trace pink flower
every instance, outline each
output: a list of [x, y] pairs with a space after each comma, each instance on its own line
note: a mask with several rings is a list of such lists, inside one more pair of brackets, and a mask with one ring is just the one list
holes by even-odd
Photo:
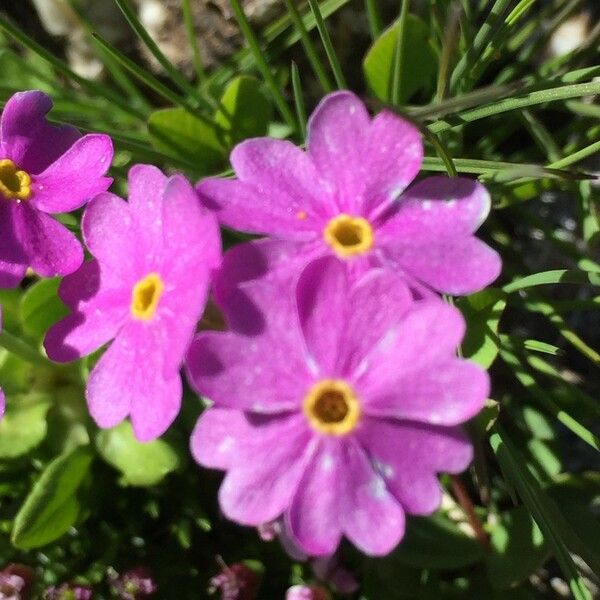
[[29, 266], [41, 276], [63, 275], [74, 272], [83, 262], [83, 251], [80, 243], [68, 229], [52, 218], [50, 214], [67, 212], [77, 209], [93, 196], [108, 189], [113, 179], [104, 176], [111, 164], [113, 151], [111, 139], [107, 135], [91, 134], [82, 137], [76, 129], [67, 125], [58, 127], [49, 124], [44, 117], [52, 106], [51, 98], [39, 91], [27, 91], [14, 94], [6, 103], [0, 123], [0, 287], [12, 287], [19, 284]]
[[285, 600], [330, 600], [331, 596], [326, 589], [320, 586], [294, 585], [287, 590], [286, 593]]
[[464, 333], [464, 321], [459, 311], [436, 298], [413, 303], [409, 292], [396, 275], [377, 268], [355, 282], [341, 263], [328, 257], [312, 263], [300, 276], [293, 307], [282, 283], [252, 287], [252, 303], [242, 302], [234, 294], [225, 310], [229, 322], [246, 324], [243, 331], [201, 333], [194, 341], [187, 356], [188, 376], [197, 391], [215, 402], [200, 418], [191, 440], [192, 455], [203, 466], [228, 471], [218, 495], [223, 513], [236, 522], [254, 527], [283, 515], [287, 529], [302, 550], [312, 556], [332, 555], [343, 535], [370, 556], [389, 553], [404, 535], [404, 513], [427, 514], [437, 509], [442, 497], [436, 472], [461, 472], [471, 462], [472, 448], [457, 426], [479, 412], [489, 392], [488, 375], [476, 365], [454, 355]]
[[112, 340], [111, 344], [90, 374], [86, 393], [90, 412], [100, 427], [113, 427], [130, 414], [136, 437], [142, 441], [156, 438], [166, 430], [178, 413], [181, 399], [180, 367], [206, 302], [212, 270], [220, 263], [220, 237], [216, 218], [202, 207], [191, 185], [181, 176], [166, 177], [153, 166], [137, 165], [129, 172], [129, 203], [110, 193], [99, 194], [88, 206], [82, 221], [83, 237], [94, 259], [83, 264], [77, 272], [64, 278], [58, 294], [73, 313], [50, 329], [44, 342], [49, 358], [59, 362], [70, 361], [86, 355]]
[[233, 149], [231, 160], [237, 179], [208, 178], [198, 183], [197, 189], [207, 206], [214, 210], [223, 226], [252, 233], [265, 234], [270, 238], [234, 247], [225, 257], [226, 279], [246, 263], [250, 245], [253, 255], [260, 256], [262, 267], [254, 265], [253, 278], [269, 274], [298, 272], [309, 262], [320, 256], [333, 255], [346, 263], [352, 271], [359, 272], [378, 266], [402, 273], [412, 288], [426, 294], [430, 289], [449, 294], [467, 294], [485, 287], [499, 275], [501, 262], [498, 254], [472, 235], [486, 217], [490, 208], [489, 194], [480, 183], [466, 178], [429, 177], [407, 188], [419, 172], [424, 154], [420, 133], [411, 123], [386, 110], [371, 119], [363, 103], [352, 92], [340, 91], [326, 96], [310, 117], [306, 152], [287, 141], [267, 138], [247, 139]]

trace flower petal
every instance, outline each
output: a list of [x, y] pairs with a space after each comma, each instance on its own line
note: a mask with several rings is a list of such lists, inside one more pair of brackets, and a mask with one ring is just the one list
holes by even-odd
[[89, 134], [79, 139], [63, 154], [32, 180], [32, 196], [29, 202], [37, 209], [49, 213], [69, 212], [80, 207], [93, 197], [107, 190], [113, 178], [103, 176], [108, 170], [112, 161], [113, 151], [112, 142], [110, 136], [99, 134]]
[[112, 339], [123, 325], [128, 314], [130, 296], [127, 290], [119, 289], [102, 290], [100, 271], [97, 261], [93, 260], [85, 263], [74, 273], [64, 278], [59, 289], [59, 298], [75, 312], [57, 323], [48, 330], [44, 343], [49, 358], [57, 362], [66, 362], [78, 359], [91, 353]]
[[334, 439], [323, 437], [306, 466], [299, 482], [289, 509], [285, 514], [286, 528], [293, 541], [306, 553], [313, 556], [330, 555], [335, 551], [342, 537], [342, 531], [340, 523], [340, 493], [343, 486], [344, 471], [346, 467], [340, 443]]
[[379, 239], [399, 243], [434, 244], [443, 239], [463, 237], [476, 231], [489, 214], [491, 204], [489, 194], [485, 187], [477, 181], [461, 177], [452, 178], [439, 176], [424, 179], [404, 192], [394, 208], [384, 216], [384, 220], [377, 233]]
[[495, 251], [471, 235], [485, 219], [490, 210], [490, 199], [487, 190], [478, 182], [463, 178], [430, 177], [417, 184], [404, 193], [397, 206], [383, 217], [384, 221], [377, 230], [377, 240], [392, 262], [396, 263], [411, 276], [424, 282], [438, 291], [451, 294], [462, 294], [474, 292], [486, 286], [498, 276], [501, 266], [500, 257]]
[[340, 522], [344, 533], [352, 543], [367, 555], [378, 556], [388, 554], [399, 542], [404, 534], [405, 519], [403, 509], [387, 488], [385, 480], [373, 468], [361, 447], [349, 440], [344, 446], [344, 455], [343, 468], [346, 474], [345, 483], [338, 506]]
[[435, 364], [453, 356], [466, 331], [464, 319], [458, 310], [438, 299], [416, 302], [406, 313], [399, 318], [394, 326], [390, 326], [386, 332], [357, 365], [354, 375], [362, 387], [375, 391], [380, 386], [387, 387], [389, 382], [396, 382], [399, 376], [429, 368]]
[[309, 157], [299, 148], [289, 142], [268, 138], [254, 138], [238, 144], [231, 154], [231, 161], [238, 179], [230, 180], [215, 178], [203, 179], [197, 186], [197, 190], [208, 208], [215, 211], [220, 222], [227, 227], [244, 231], [281, 236], [287, 239], [309, 239], [322, 230], [327, 218], [336, 213], [330, 191], [322, 185], [316, 170]]
[[337, 191], [337, 205], [342, 212], [357, 213], [365, 186], [365, 179], [368, 172], [364, 150], [370, 124], [370, 117], [364, 105], [356, 95], [347, 91], [340, 91], [328, 95], [321, 101], [309, 119], [307, 142], [308, 152], [320, 176], [328, 182], [331, 189]]
[[296, 292], [298, 317], [308, 352], [308, 358], [315, 372], [323, 376], [335, 376], [341, 341], [349, 310], [348, 299], [350, 284], [345, 266], [338, 260], [328, 257], [324, 257], [313, 262], [303, 271], [299, 279]]
[[82, 219], [82, 231], [85, 242], [90, 251], [99, 262], [102, 268], [112, 271], [115, 277], [119, 277], [123, 280], [123, 284], [131, 286], [140, 278], [146, 275], [145, 265], [138, 251], [139, 233], [128, 203], [114, 194], [106, 192], [97, 196], [88, 204]]
[[236, 457], [240, 455], [240, 444], [253, 435], [253, 429], [244, 412], [232, 409], [226, 409], [211, 407], [202, 413], [197, 422], [191, 437], [190, 446], [195, 460], [204, 467], [224, 470], [229, 469]]
[[50, 125], [46, 119], [46, 115], [53, 105], [49, 96], [40, 91], [33, 90], [16, 93], [8, 101], [5, 106], [0, 124], [0, 147], [2, 158], [8, 158], [12, 160], [21, 168], [31, 174], [40, 173], [67, 151], [81, 135], [74, 127], [67, 125], [58, 126]]
[[144, 238], [150, 242], [144, 249], [145, 252], [161, 253], [163, 246], [163, 220], [164, 192], [168, 179], [159, 169], [151, 165], [137, 164], [128, 171], [128, 202], [132, 216], [144, 234]]
[[165, 376], [170, 376], [179, 371], [206, 303], [211, 282], [212, 271], [219, 266], [221, 259], [221, 244], [220, 233], [216, 218], [203, 207], [191, 185], [182, 176], [175, 176], [168, 180], [164, 191], [163, 212], [163, 233], [164, 241], [161, 271], [166, 281], [166, 289], [157, 313], [163, 327], [164, 343], [169, 350], [165, 357]]
[[99, 426], [104, 428], [114, 426], [130, 414], [135, 435], [139, 441], [148, 441], [161, 435], [170, 425], [178, 413], [181, 399], [181, 381], [179, 375], [167, 380], [162, 375], [162, 351], [152, 339], [152, 332], [145, 329], [145, 325], [131, 323], [122, 329], [109, 348], [99, 361], [89, 377], [86, 394], [91, 415]]
[[220, 506], [227, 517], [242, 524], [255, 526], [278, 518], [288, 506], [296, 489], [307, 459], [312, 454], [314, 445], [311, 441], [311, 434], [304, 424], [304, 417], [297, 414], [259, 419], [252, 427], [252, 434], [239, 444], [240, 453], [228, 472], [219, 491]]
[[38, 274], [45, 277], [52, 277], [58, 275], [66, 275], [75, 271], [83, 263], [83, 249], [78, 239], [64, 226], [50, 216], [36, 210], [25, 202], [14, 206], [13, 214], [14, 233], [28, 259], [29, 266]]
[[[299, 358], [297, 349], [283, 341], [264, 336], [250, 338], [231, 333], [202, 332], [194, 340], [187, 355], [186, 362], [188, 378], [198, 393], [211, 399], [220, 406], [262, 413], [277, 413], [300, 408], [304, 396], [312, 381], [306, 367]], [[267, 355], [270, 359], [265, 363]]]
[[353, 287], [351, 292], [343, 299], [347, 306], [347, 319], [344, 324], [344, 335], [339, 347], [340, 363], [340, 371], [345, 374], [353, 373], [372, 349], [382, 342], [390, 330], [396, 326], [399, 320], [413, 304], [410, 291], [402, 277], [387, 270], [372, 268], [369, 273], [361, 278]]
[[455, 425], [465, 422], [481, 410], [490, 392], [489, 375], [475, 363], [456, 358], [450, 358], [443, 362], [434, 363], [419, 371], [412, 370], [408, 373], [399, 373], [395, 381], [389, 380], [364, 392], [365, 401], [364, 406], [365, 414], [411, 420], [438, 425]]
[[442, 240], [434, 244], [413, 245], [405, 244], [390, 245], [385, 249], [390, 261], [398, 265], [411, 276], [423, 282], [439, 292], [454, 295], [470, 294], [482, 289], [493, 282], [501, 272], [501, 258], [497, 252], [475, 237], [469, 237]]
[[16, 287], [21, 282], [25, 275], [29, 260], [15, 234], [13, 216], [14, 212], [20, 208], [16, 203], [0, 201], [0, 288], [9, 288]]
[[423, 158], [423, 144], [419, 130], [408, 121], [385, 109], [377, 115], [370, 124], [363, 159], [366, 166], [366, 174], [364, 195], [365, 201], [361, 213], [373, 216], [399, 197], [404, 190], [414, 179], [420, 170]]
[[[268, 321], [275, 328], [284, 331], [289, 330], [289, 316], [295, 308], [294, 290], [299, 273], [309, 262], [319, 256], [321, 250], [319, 245], [296, 243], [285, 241], [262, 239], [236, 245], [224, 253], [222, 265], [215, 277], [214, 286], [214, 295], [216, 303], [223, 312], [229, 328], [248, 335], [256, 335], [264, 331]], [[268, 305], [269, 311], [263, 311]]]
[[358, 438], [368, 454], [372, 462], [385, 479], [388, 487], [408, 513], [419, 515], [431, 514], [439, 507], [441, 500], [441, 488], [436, 476], [438, 472], [458, 473], [466, 469], [472, 460], [473, 451], [470, 442], [458, 428], [444, 428], [408, 422], [398, 422], [367, 417], [363, 419], [361, 426], [357, 431]]

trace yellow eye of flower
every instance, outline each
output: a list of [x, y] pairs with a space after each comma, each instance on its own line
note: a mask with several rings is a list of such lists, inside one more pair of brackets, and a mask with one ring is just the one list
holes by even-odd
[[20, 201], [27, 200], [31, 195], [31, 178], [27, 172], [18, 169], [17, 165], [11, 159], [2, 159], [0, 162], [0, 194], [6, 199]]
[[333, 379], [325, 379], [315, 384], [309, 391], [305, 397], [303, 405], [304, 413], [312, 427], [318, 432], [338, 436], [344, 435], [352, 431], [356, 426], [361, 413], [359, 400], [354, 391], [345, 381]]
[[131, 313], [133, 317], [139, 320], [149, 320], [153, 318], [156, 312], [161, 297], [164, 290], [164, 284], [158, 273], [151, 273], [136, 283], [132, 292]]
[[340, 214], [329, 221], [324, 231], [324, 239], [339, 257], [344, 258], [365, 253], [372, 247], [374, 239], [373, 229], [369, 222], [362, 217], [355, 217], [345, 214]]

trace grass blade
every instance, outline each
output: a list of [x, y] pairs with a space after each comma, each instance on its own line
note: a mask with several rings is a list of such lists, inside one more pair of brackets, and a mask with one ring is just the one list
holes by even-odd
[[401, 89], [402, 67], [405, 34], [409, 5], [409, 0], [402, 0], [400, 14], [398, 22], [398, 28], [395, 47], [393, 67], [392, 69], [391, 88], [390, 92], [388, 96], [394, 106], [399, 106], [399, 102]]
[[190, 0], [182, 0], [182, 6], [183, 16], [188, 42], [192, 51], [192, 60], [198, 82], [203, 82], [205, 78], [204, 67], [197, 40], [197, 36], [194, 25], [191, 9]]
[[300, 77], [298, 68], [296, 64], [292, 61], [291, 70], [291, 74], [295, 105], [300, 131], [301, 139], [304, 144], [306, 137], [306, 127], [307, 119], [305, 106], [303, 98]]
[[315, 47], [307, 31], [298, 9], [293, 0], [285, 0], [286, 6], [289, 14], [298, 32], [307, 57], [312, 68], [324, 91], [329, 92], [334, 89], [333, 85], [326, 74], [325, 69], [319, 58]]
[[435, 133], [439, 133], [466, 123], [470, 123], [478, 120], [510, 111], [536, 105], [554, 102], [571, 98], [590, 96], [600, 93], [600, 81], [561, 86], [541, 91], [535, 91], [516, 98], [509, 98], [481, 107], [475, 108], [461, 112], [448, 120], [439, 120], [428, 127]]
[[51, 65], [60, 73], [70, 80], [78, 84], [85, 90], [93, 95], [97, 95], [109, 99], [124, 113], [137, 119], [145, 121], [146, 115], [142, 112], [131, 106], [112, 90], [106, 86], [93, 81], [88, 80], [78, 75], [73, 71], [61, 60], [48, 51], [28, 36], [18, 28], [14, 26], [4, 17], [0, 13], [0, 30], [2, 30], [12, 37], [19, 43], [33, 52]]
[[[534, 478], [525, 467], [526, 461], [512, 445], [502, 428], [496, 425], [490, 439], [490, 444], [496, 456], [504, 474], [509, 477], [511, 483], [516, 489], [523, 502], [532, 515], [543, 534], [565, 577], [575, 600], [593, 600], [579, 573], [564, 541], [571, 541], [573, 545], [577, 546], [580, 553], [582, 544], [577, 536], [562, 516], [555, 504], [548, 498]], [[583, 558], [589, 560], [589, 552], [585, 551]], [[592, 564], [597, 561], [591, 560]]]
[[194, 98], [196, 98], [197, 94], [195, 89], [179, 72], [165, 56], [143, 26], [135, 13], [126, 0], [114, 0], [120, 10], [134, 32], [162, 67], [174, 83], [184, 92]]
[[297, 127], [294, 116], [285, 99], [271, 71], [264, 54], [261, 49], [259, 43], [241, 6], [240, 0], [231, 0], [231, 4], [237, 21], [241, 31], [254, 57], [257, 68], [261, 73], [272, 95], [276, 105], [283, 119], [290, 128], [296, 131]]
[[543, 285], [563, 283], [582, 284], [589, 283], [593, 285], [600, 285], [600, 273], [588, 272], [589, 271], [569, 270], [564, 269], [560, 270], [554, 270], [542, 272], [526, 276], [516, 280], [506, 285], [502, 288], [505, 293], [513, 293], [520, 290]]
[[371, 37], [373, 41], [377, 39], [383, 30], [383, 26], [376, 0], [365, 0], [365, 10], [367, 15]]
[[337, 56], [334, 49], [321, 12], [317, 0], [308, 0], [310, 7], [315, 19], [316, 26], [318, 30], [324, 47], [338, 88], [341, 89], [346, 89], [347, 85]]

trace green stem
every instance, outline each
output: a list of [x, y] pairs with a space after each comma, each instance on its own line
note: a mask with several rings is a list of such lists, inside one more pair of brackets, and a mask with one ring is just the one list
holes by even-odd
[[38, 351], [20, 338], [6, 331], [2, 331], [0, 334], [0, 347], [4, 348], [11, 353], [29, 363], [47, 367], [53, 364]]

